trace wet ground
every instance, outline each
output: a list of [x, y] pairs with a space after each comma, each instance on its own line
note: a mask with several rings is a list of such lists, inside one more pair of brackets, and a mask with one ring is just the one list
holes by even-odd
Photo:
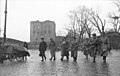
[[79, 52], [79, 56], [77, 62], [74, 62], [71, 57], [69, 61], [64, 60], [62, 63], [60, 60], [60, 52], [57, 52], [56, 58], [57, 57], [56, 61], [51, 61], [49, 60], [50, 56], [50, 55], [49, 51], [46, 52], [47, 60], [43, 62], [42, 62], [40, 57], [37, 55], [39, 54], [38, 50], [29, 50], [29, 51], [31, 55], [28, 59], [28, 60], [24, 62], [20, 62], [14, 61], [15, 62], [5, 61], [4, 62], [3, 64], [0, 64], [0, 76], [120, 76], [120, 51], [115, 52], [117, 51], [112, 50], [112, 54], [109, 55], [107, 59], [107, 62], [105, 63], [102, 62], [102, 58], [101, 57], [97, 57], [96, 63], [94, 63], [92, 62], [92, 58], [89, 58], [87, 61], [84, 56], [81, 52]]

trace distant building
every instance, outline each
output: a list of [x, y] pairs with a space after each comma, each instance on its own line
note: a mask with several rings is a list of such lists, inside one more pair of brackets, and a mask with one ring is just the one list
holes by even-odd
[[107, 31], [106, 36], [108, 36], [110, 45], [111, 48], [116, 49], [120, 49], [120, 33], [118, 32], [108, 32]]
[[49, 42], [50, 38], [53, 38], [55, 40], [56, 35], [55, 30], [56, 30], [56, 26], [55, 22], [47, 20], [43, 22], [36, 20], [38, 21], [31, 21], [30, 24], [30, 42], [40, 42], [42, 37], [46, 38], [45, 39], [45, 41]]

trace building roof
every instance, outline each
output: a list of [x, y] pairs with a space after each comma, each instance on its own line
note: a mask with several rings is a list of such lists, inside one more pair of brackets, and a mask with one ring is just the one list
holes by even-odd
[[109, 36], [120, 36], [120, 33], [118, 32], [107, 32], [106, 35]]
[[48, 20], [42, 21], [37, 20], [35, 21], [29, 21], [32, 22], [36, 22], [43, 23], [47, 23], [51, 22], [56, 23], [53, 21]]

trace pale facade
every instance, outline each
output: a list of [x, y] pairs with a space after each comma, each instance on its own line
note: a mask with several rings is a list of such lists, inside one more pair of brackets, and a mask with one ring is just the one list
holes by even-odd
[[46, 39], [44, 40], [47, 42], [49, 42], [51, 37], [52, 38], [55, 40], [56, 34], [55, 32], [56, 26], [55, 22], [47, 20], [43, 22], [41, 22], [37, 20], [38, 21], [31, 21], [30, 24], [30, 42], [40, 42], [42, 37]]

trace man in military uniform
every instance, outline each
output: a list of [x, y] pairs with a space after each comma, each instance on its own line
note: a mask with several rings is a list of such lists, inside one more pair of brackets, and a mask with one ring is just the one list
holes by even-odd
[[51, 37], [50, 41], [49, 46], [51, 57], [49, 60], [51, 60], [53, 59], [51, 58], [55, 58], [52, 60], [54, 60], [56, 60], [55, 53], [57, 47], [55, 42]]
[[71, 57], [73, 57], [73, 60], [76, 61], [77, 60], [78, 48], [79, 44], [78, 46], [78, 42], [77, 42], [75, 37], [73, 37], [73, 40], [71, 44]]
[[108, 46], [109, 48], [109, 41], [107, 35], [106, 37], [104, 32], [103, 35], [101, 38], [102, 46], [101, 45], [102, 51], [101, 57], [102, 55], [103, 57], [103, 61], [106, 62], [106, 58], [108, 55], [109, 51]]
[[98, 38], [97, 38], [95, 33], [91, 35], [94, 36], [90, 39], [90, 43], [91, 47], [89, 48], [91, 48], [90, 52], [90, 56], [93, 57], [93, 62], [96, 62], [96, 57], [98, 49], [99, 44], [100, 42]]
[[89, 45], [89, 39], [87, 37], [83, 44], [83, 52], [86, 57], [86, 59], [88, 59], [89, 51], [90, 46]]
[[44, 38], [41, 38], [42, 42], [40, 42], [39, 47], [39, 52], [41, 53], [38, 55], [42, 57], [42, 60], [40, 61], [44, 61], [44, 58], [46, 60], [45, 52], [47, 48], [47, 44], [44, 40]]
[[69, 49], [68, 51], [69, 47], [69, 44], [66, 40], [66, 38], [64, 38], [61, 46], [62, 50], [61, 48], [61, 60], [62, 62], [65, 55], [67, 59], [68, 61], [69, 59]]

